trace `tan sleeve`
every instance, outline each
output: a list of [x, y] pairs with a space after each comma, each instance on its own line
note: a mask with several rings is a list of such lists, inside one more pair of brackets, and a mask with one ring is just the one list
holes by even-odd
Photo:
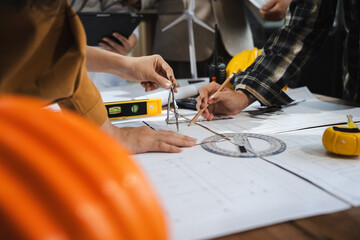
[[72, 110], [82, 115], [95, 123], [100, 126], [104, 123], [107, 118], [107, 112], [99, 92], [95, 86], [92, 81], [88, 76], [86, 72], [85, 75], [79, 83], [77, 88], [71, 98], [63, 99], [57, 102], [61, 106]]
[[[80, 65], [74, 79], [73, 88], [72, 92], [69, 97], [57, 100], [57, 102], [61, 107], [65, 107], [74, 111], [82, 115], [95, 123], [100, 126], [104, 123], [107, 118], [107, 112], [103, 102], [100, 94], [98, 90], [89, 76], [87, 72], [85, 64], [86, 46], [86, 41], [85, 34], [80, 21], [78, 18], [73, 18], [70, 14], [69, 21], [73, 21], [71, 25], [74, 36], [76, 37], [80, 47], [81, 56], [77, 58], [78, 62]], [[67, 54], [71, 56], [73, 54], [69, 53]]]
[[87, 74], [85, 65], [86, 51], [86, 36], [80, 20], [70, 8], [65, 8], [65, 12], [60, 14], [50, 14], [42, 10], [33, 10], [28, 6], [19, 12], [15, 12], [0, 4], [0, 23], [8, 21], [8, 24], [0, 24], [0, 32], [9, 33], [0, 37], [0, 67], [0, 93], [28, 95], [41, 98], [51, 103], [56, 102], [61, 106], [72, 110], [84, 116], [99, 125], [103, 124], [108, 116], [99, 92]]

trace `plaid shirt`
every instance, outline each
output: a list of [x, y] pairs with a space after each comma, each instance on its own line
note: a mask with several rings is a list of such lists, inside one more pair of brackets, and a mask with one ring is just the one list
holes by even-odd
[[[263, 49], [262, 53], [250, 67], [243, 72], [236, 75], [234, 85], [236, 90], [246, 90], [254, 96], [263, 104], [268, 106], [288, 104], [293, 100], [286, 95], [282, 90], [289, 80], [299, 73], [305, 64], [317, 54], [332, 28], [334, 20], [336, 14], [337, 0], [293, 0], [289, 8], [286, 24], [269, 38]], [[343, 0], [345, 15], [345, 25], [347, 36], [345, 41], [344, 64], [344, 98], [354, 100], [360, 102], [360, 44], [359, 40], [360, 20], [360, 0]]]

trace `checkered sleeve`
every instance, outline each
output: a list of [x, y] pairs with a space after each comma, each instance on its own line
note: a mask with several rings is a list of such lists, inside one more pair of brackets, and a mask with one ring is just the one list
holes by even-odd
[[314, 57], [324, 42], [333, 24], [336, 10], [337, 0], [293, 0], [289, 8], [287, 15], [286, 24], [276, 32], [272, 34], [264, 46], [262, 53], [255, 61], [252, 65], [243, 72], [236, 75], [234, 81], [234, 86], [236, 90], [246, 90], [264, 105], [268, 106], [288, 104], [293, 101], [282, 89], [304, 66], [310, 59]]

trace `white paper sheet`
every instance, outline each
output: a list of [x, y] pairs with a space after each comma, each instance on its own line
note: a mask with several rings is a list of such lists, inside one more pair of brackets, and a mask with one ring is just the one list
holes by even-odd
[[265, 23], [265, 21], [260, 14], [259, 10], [270, 0], [250, 0], [248, 1], [244, 1], [244, 3], [253, 14], [253, 15], [257, 20], [260, 23], [264, 25]]
[[[322, 147], [320, 133], [315, 133], [314, 129], [307, 131], [295, 131], [300, 128], [318, 126], [340, 122], [346, 122], [346, 114], [353, 114], [355, 121], [360, 119], [359, 109], [346, 107], [319, 101], [305, 88], [290, 90], [288, 94], [295, 100], [307, 100], [294, 106], [282, 109], [281, 113], [266, 115], [262, 118], [252, 118], [245, 112], [226, 120], [202, 121], [200, 123], [219, 133], [238, 132], [249, 132], [265, 134], [287, 131], [292, 131], [285, 134], [274, 134], [288, 145], [284, 153], [270, 157], [256, 158], [235, 158], [218, 155], [208, 152], [198, 145], [192, 148], [185, 148], [181, 154], [155, 153], [137, 154], [136, 159], [142, 167], [157, 191], [167, 213], [173, 239], [196, 239], [211, 238], [304, 217], [337, 211], [349, 208], [349, 203], [355, 206], [359, 206], [360, 196], [354, 189], [360, 189], [359, 162], [330, 158]], [[198, 144], [205, 138], [215, 134], [195, 124], [190, 127], [180, 118], [180, 133], [198, 138]], [[143, 119], [155, 129], [176, 130], [175, 124], [166, 125], [164, 115]], [[286, 171], [266, 161], [266, 158], [292, 171]], [[181, 115], [195, 115], [197, 111], [181, 110]], [[260, 104], [254, 104], [246, 110], [254, 110]], [[290, 172], [295, 173], [312, 181], [308, 182]], [[320, 188], [310, 183], [314, 181]]]
[[[260, 106], [258, 103], [252, 105], [239, 114], [232, 116], [224, 116], [224, 120], [205, 121], [200, 117], [198, 121], [200, 124], [218, 133], [252, 133], [271, 134], [297, 130], [306, 128], [337, 124], [346, 123], [347, 121], [346, 115], [352, 115], [355, 122], [360, 120], [360, 108], [349, 107], [342, 105], [324, 102], [317, 99], [311, 94], [307, 88], [303, 87], [302, 88], [294, 89], [287, 92], [290, 97], [299, 102], [298, 104], [281, 109], [273, 113], [259, 115], [254, 117], [250, 115], [247, 111], [251, 111]], [[147, 122], [156, 129], [171, 130], [176, 131], [176, 125], [167, 125], [164, 120], [166, 117], [162, 116], [157, 118], [148, 118]], [[194, 137], [198, 137], [192, 132], [194, 124], [188, 127], [188, 122], [182, 122], [185, 120], [180, 118], [180, 133]], [[180, 113], [184, 113], [190, 120], [196, 113], [196, 111], [185, 111], [181, 110]]]
[[354, 206], [360, 206], [360, 156], [355, 156], [349, 157], [332, 154], [325, 149], [322, 144], [322, 136], [326, 128], [319, 128], [276, 135], [279, 138], [286, 142], [287, 146], [287, 151], [275, 156], [267, 157], [265, 158], [305, 178], [329, 192], [350, 203]]
[[249, 0], [250, 4], [251, 3], [259, 9], [269, 1], [270, 0]]
[[285, 108], [273, 113], [260, 115], [253, 117], [245, 112], [240, 113], [229, 120], [222, 120], [202, 122], [201, 124], [215, 131], [222, 132], [241, 132], [264, 133], [268, 134], [273, 133], [277, 133], [296, 130], [313, 127], [336, 124], [345, 123], [347, 120], [346, 115], [354, 115], [354, 121], [360, 121], [360, 108], [350, 108], [346, 109], [339, 105], [317, 101], [312, 102], [304, 102], [297, 105]]
[[[145, 99], [156, 98], [161, 98], [163, 106], [167, 104], [168, 100], [169, 90], [165, 89], [158, 89], [154, 91], [149, 92], [145, 92], [144, 88], [139, 84], [136, 83], [114, 88], [104, 89], [100, 92], [103, 100], [105, 103], [109, 102], [124, 101]], [[203, 82], [196, 83], [192, 84], [188, 84], [188, 79], [179, 79], [178, 82], [181, 86], [177, 88], [178, 93], [175, 93], [175, 99], [182, 99], [198, 95], [198, 90], [203, 86], [205, 86], [208, 82], [203, 79], [199, 79], [203, 81]]]
[[257, 158], [244, 159], [220, 156], [206, 151], [200, 146], [186, 148], [181, 154], [149, 153], [136, 155], [136, 159], [142, 167], [157, 191], [168, 216], [172, 239], [206, 239], [251, 229], [290, 220], [347, 209], [349, 205], [326, 193], [307, 182], [269, 163]]

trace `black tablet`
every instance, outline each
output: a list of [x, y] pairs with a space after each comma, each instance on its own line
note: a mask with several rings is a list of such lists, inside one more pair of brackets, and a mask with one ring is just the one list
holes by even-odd
[[91, 46], [98, 46], [98, 43], [106, 36], [119, 43], [120, 43], [116, 38], [112, 36], [112, 33], [117, 32], [127, 38], [131, 35], [143, 18], [143, 16], [138, 14], [128, 13], [78, 13], [79, 17], [83, 24], [86, 33], [87, 39], [87, 44]]

